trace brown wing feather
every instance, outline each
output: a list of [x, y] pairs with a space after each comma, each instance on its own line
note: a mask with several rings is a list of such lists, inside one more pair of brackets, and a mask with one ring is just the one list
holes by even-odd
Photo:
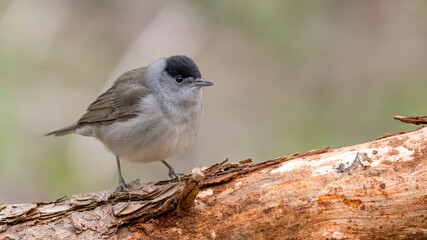
[[139, 68], [127, 72], [121, 75], [115, 82], [112, 87], [102, 94], [87, 108], [87, 112], [75, 123], [71, 125], [49, 133], [45, 136], [51, 135], [60, 136], [72, 133], [82, 124], [100, 123], [103, 124], [110, 123], [111, 121], [128, 119], [136, 116], [138, 112], [136, 104], [139, 99], [150, 93], [144, 85], [144, 73], [147, 68]]
[[117, 120], [122, 120], [134, 117], [137, 115], [138, 111], [136, 103], [142, 97], [150, 93], [144, 85], [144, 73], [146, 68], [140, 68], [129, 71], [120, 76], [115, 82], [112, 87], [98, 97], [88, 108], [86, 113], [81, 117], [77, 123], [78, 125], [90, 123], [108, 123]]

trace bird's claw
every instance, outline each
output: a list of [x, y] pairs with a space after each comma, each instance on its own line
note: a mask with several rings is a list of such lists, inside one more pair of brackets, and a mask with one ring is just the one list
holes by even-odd
[[118, 186], [116, 191], [127, 192], [129, 192], [128, 186], [129, 188], [130, 184], [127, 184], [124, 180], [123, 178], [120, 178], [119, 182], [119, 186]]
[[169, 174], [168, 172], [169, 178], [170, 176], [173, 181], [177, 179], [178, 179], [179, 182], [182, 183], [180, 177], [180, 175], [172, 168], [173, 169], [169, 169]]
[[126, 185], [119, 184], [119, 186], [118, 186], [116, 191], [121, 192], [129, 192], [129, 190], [126, 186]]

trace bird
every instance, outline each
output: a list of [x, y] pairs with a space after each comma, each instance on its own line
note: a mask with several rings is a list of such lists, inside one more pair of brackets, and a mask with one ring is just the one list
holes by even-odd
[[203, 79], [198, 67], [192, 59], [183, 55], [176, 55], [156, 60], [147, 66], [128, 71], [119, 76], [109, 89], [97, 97], [78, 121], [66, 127], [50, 132], [45, 135], [61, 136], [74, 133], [80, 135], [94, 137], [104, 144], [108, 150], [116, 156], [116, 160], [119, 180], [118, 191], [129, 191], [128, 186], [121, 174], [120, 157], [134, 162], [144, 162], [161, 161], [169, 170], [168, 174], [172, 179], [180, 181], [180, 177], [171, 165], [167, 164], [166, 159], [183, 152], [194, 142], [201, 127], [203, 111], [202, 106], [203, 87], [212, 86], [212, 82]]

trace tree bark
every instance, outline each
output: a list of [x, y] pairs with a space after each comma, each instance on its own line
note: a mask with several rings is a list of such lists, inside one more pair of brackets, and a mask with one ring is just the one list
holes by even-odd
[[414, 116], [406, 117], [397, 115], [397, 116], [393, 117], [397, 120], [407, 123], [415, 124], [418, 125], [423, 124], [427, 124], [427, 116]]
[[326, 148], [253, 164], [250, 160], [229, 164], [223, 162], [206, 169], [195, 169], [191, 176], [182, 176], [183, 184], [166, 181], [155, 183], [141, 184], [137, 181], [132, 182], [129, 194], [111, 190], [79, 194], [50, 203], [0, 205], [0, 239], [218, 239], [427, 239], [427, 127], [412, 132], [395, 134], [362, 144], [334, 149]]

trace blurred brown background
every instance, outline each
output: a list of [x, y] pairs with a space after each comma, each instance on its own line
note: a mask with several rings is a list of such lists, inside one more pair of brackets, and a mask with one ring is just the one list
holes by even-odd
[[[0, 202], [19, 202], [50, 201], [62, 196], [117, 187], [116, 159], [95, 139], [79, 136], [43, 137], [43, 134], [74, 122], [85, 112], [86, 107], [124, 71], [147, 65], [158, 58], [179, 54], [188, 55], [196, 61], [205, 79], [214, 82], [216, 86], [204, 89], [204, 124], [197, 142], [184, 154], [168, 160], [180, 172], [189, 172], [195, 166], [209, 166], [228, 157], [234, 162], [252, 157], [256, 162], [327, 146], [336, 147], [360, 143], [397, 131], [411, 130], [416, 128], [393, 120], [394, 115], [425, 115], [427, 102], [427, 5], [425, 1], [285, 1], [229, 0], [203, 1], [145, 1], [131, 0], [117, 1], [3, 0], [0, 6]], [[122, 168], [125, 179], [129, 181], [138, 178], [144, 181], [167, 179], [167, 169], [160, 163], [136, 164], [123, 161]]]

